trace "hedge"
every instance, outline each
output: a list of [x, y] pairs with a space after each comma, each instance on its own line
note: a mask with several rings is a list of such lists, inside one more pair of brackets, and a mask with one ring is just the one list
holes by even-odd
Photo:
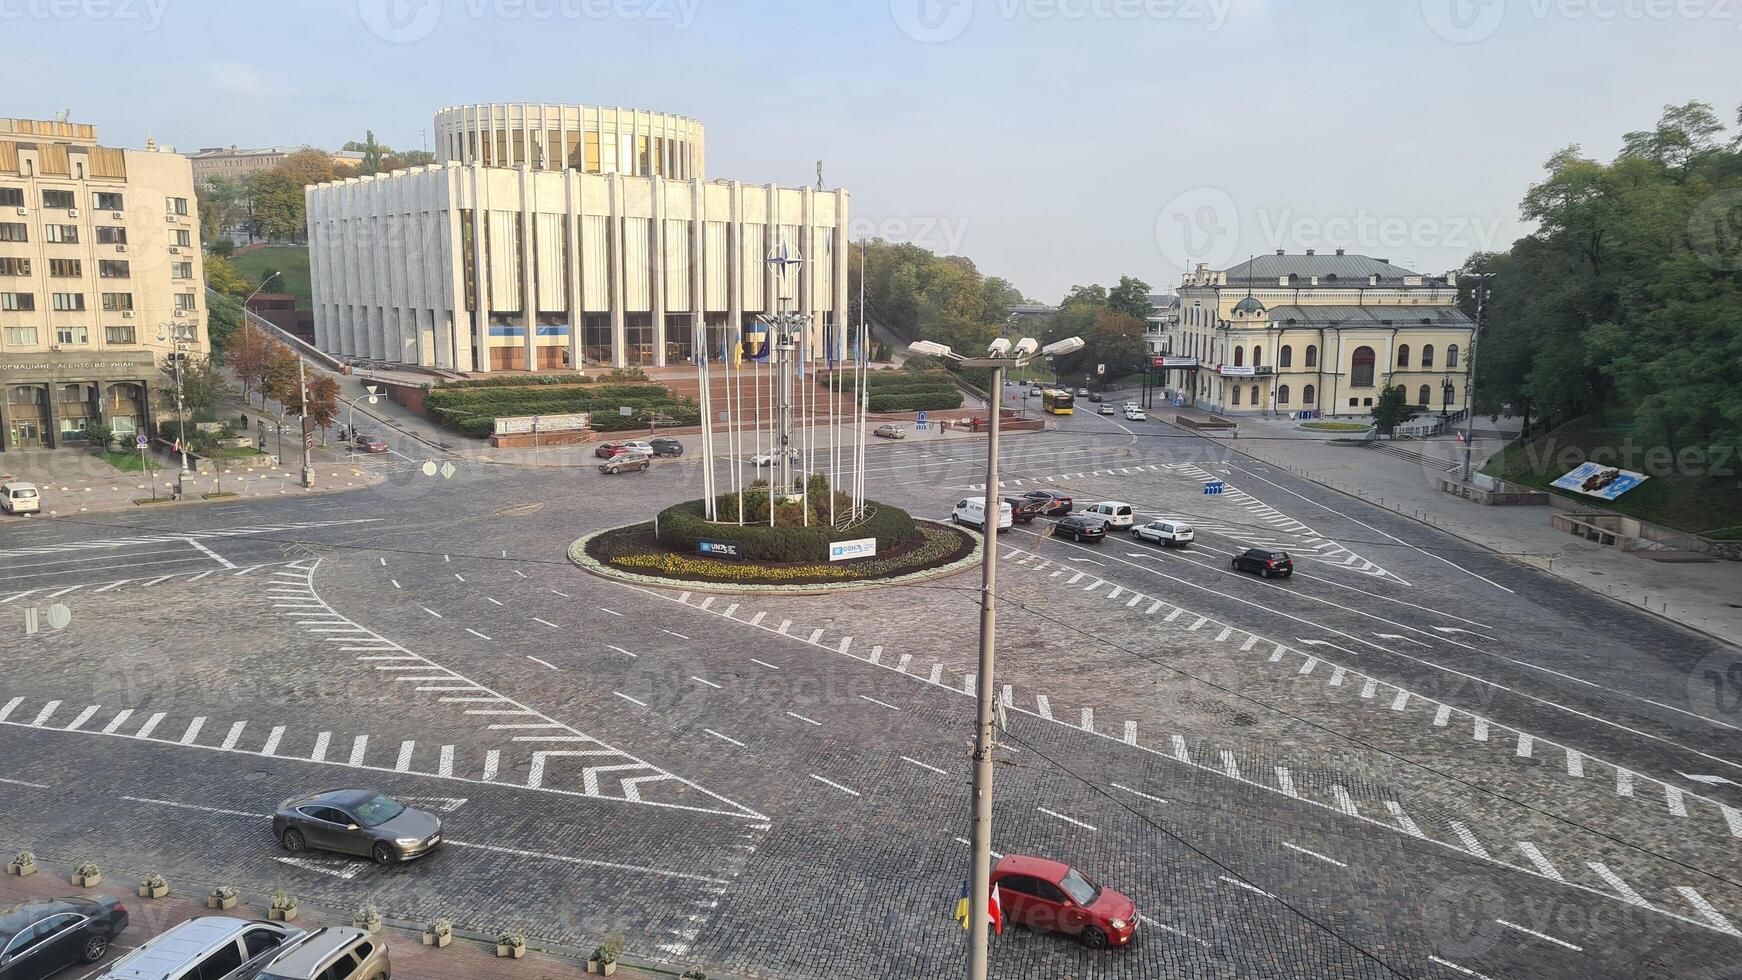
[[[948, 387], [954, 384], [950, 372], [938, 370], [923, 371], [873, 371], [868, 373], [867, 385], [872, 394], [912, 387]], [[840, 374], [839, 383], [843, 390], [853, 390], [857, 387], [854, 375], [850, 372]], [[827, 380], [828, 375], [819, 373], [819, 384], [834, 384]]]
[[[653, 412], [670, 418], [668, 425], [699, 425], [700, 409], [691, 399], [676, 396], [658, 384], [620, 384], [591, 387], [498, 386], [461, 389], [440, 389], [429, 392], [425, 404], [432, 416], [468, 435], [482, 437], [491, 434], [494, 418], [587, 412], [592, 415], [592, 429], [603, 432], [635, 430], [647, 427], [646, 413]], [[617, 412], [623, 406], [631, 407], [636, 414], [626, 418]]]
[[705, 538], [737, 541], [747, 559], [779, 562], [828, 561], [830, 542], [876, 537], [880, 553], [919, 539], [922, 532], [907, 512], [892, 506], [870, 502], [873, 512], [865, 522], [844, 530], [821, 527], [769, 527], [762, 525], [709, 524], [705, 519], [703, 501], [695, 500], [671, 506], [660, 513], [657, 520], [658, 538], [662, 545], [677, 552], [694, 554], [698, 540]]
[[872, 394], [869, 399], [869, 411], [881, 413], [911, 411], [927, 411], [956, 409], [962, 407], [964, 399], [960, 390], [952, 388], [947, 390], [939, 389], [921, 389], [909, 392], [901, 392], [886, 394]]

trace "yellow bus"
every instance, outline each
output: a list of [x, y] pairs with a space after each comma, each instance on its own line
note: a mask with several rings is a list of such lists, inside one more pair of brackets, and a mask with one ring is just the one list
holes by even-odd
[[1074, 404], [1075, 396], [1069, 391], [1061, 389], [1047, 389], [1042, 393], [1044, 411], [1049, 414], [1058, 415], [1072, 415], [1074, 411]]

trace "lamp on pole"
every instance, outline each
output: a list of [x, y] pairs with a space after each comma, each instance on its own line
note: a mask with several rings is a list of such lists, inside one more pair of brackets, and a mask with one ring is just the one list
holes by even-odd
[[[993, 766], [994, 676], [996, 611], [995, 594], [997, 537], [1003, 507], [998, 496], [998, 456], [1002, 406], [994, 400], [989, 420], [989, 443], [982, 531], [984, 537], [977, 688], [977, 721], [973, 755], [971, 848], [972, 856], [969, 903], [969, 980], [987, 980], [989, 965], [988, 943]], [[1071, 354], [1085, 347], [1083, 340], [1072, 336], [1041, 349], [1037, 341], [1026, 337], [1013, 344], [1002, 336], [990, 343], [986, 357], [964, 357], [953, 352], [949, 346], [927, 341], [914, 341], [909, 348], [914, 353], [942, 358], [962, 368], [990, 369], [992, 389], [1001, 393], [1005, 370], [1026, 367], [1038, 354], [1051, 358]]]
[[354, 422], [354, 418], [357, 402], [366, 399], [370, 405], [378, 405], [380, 398], [380, 387], [376, 385], [366, 385], [366, 392], [348, 401], [347, 431], [352, 440], [356, 440], [356, 432]]
[[174, 375], [179, 434], [178, 443], [181, 465], [180, 471], [184, 476], [191, 471], [188, 455], [182, 368], [186, 347], [192, 342], [194, 327], [190, 325], [167, 323], [159, 325], [157, 339], [161, 342], [172, 342], [171, 360]]
[[1461, 475], [1462, 482], [1467, 483], [1472, 479], [1473, 432], [1474, 416], [1474, 400], [1476, 373], [1476, 357], [1486, 314], [1486, 302], [1489, 282], [1494, 278], [1495, 273], [1482, 273], [1465, 276], [1475, 281], [1475, 320], [1469, 349], [1466, 353], [1466, 374], [1465, 421], [1463, 456]]
[[280, 272], [274, 271], [269, 274], [244, 300], [244, 306], [245, 312], [247, 311], [248, 303], [274, 279], [279, 278]]

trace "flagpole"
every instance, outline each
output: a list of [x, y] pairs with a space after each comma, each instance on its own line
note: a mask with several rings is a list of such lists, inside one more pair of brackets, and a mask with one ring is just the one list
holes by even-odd
[[865, 503], [865, 430], [868, 420], [866, 416], [868, 402], [866, 393], [869, 367], [868, 316], [865, 301], [868, 271], [868, 245], [861, 243], [861, 260], [859, 348], [855, 366], [856, 384], [854, 395], [855, 439], [856, 443], [855, 456], [855, 505], [858, 519], [863, 519]]
[[731, 327], [732, 336], [738, 340], [727, 359], [728, 382], [727, 393], [730, 428], [728, 433], [729, 449], [732, 459], [733, 484], [738, 500], [738, 525], [744, 525], [744, 501], [743, 490], [741, 420], [742, 401], [741, 390], [741, 367], [738, 362], [742, 352], [741, 328], [740, 324]]

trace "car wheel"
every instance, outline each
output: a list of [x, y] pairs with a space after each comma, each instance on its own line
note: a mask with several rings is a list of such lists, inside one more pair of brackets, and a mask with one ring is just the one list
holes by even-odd
[[1239, 571], [1239, 565], [1237, 559], [1235, 559], [1230, 561], [1230, 567], [1232, 570]]
[[306, 848], [306, 842], [302, 833], [298, 830], [292, 828], [286, 830], [283, 834], [281, 840], [282, 845], [286, 851], [294, 854], [303, 852]]
[[1107, 935], [1097, 927], [1089, 926], [1083, 930], [1080, 937], [1081, 943], [1086, 947], [1093, 949], [1105, 948], [1107, 941]]
[[109, 939], [105, 936], [91, 936], [85, 941], [81, 955], [81, 961], [86, 964], [93, 963], [101, 959], [106, 953], [109, 946]]
[[376, 865], [386, 866], [395, 863], [395, 855], [391, 847], [384, 842], [376, 842], [371, 849], [371, 858]]
[[1260, 573], [1261, 577], [1267, 579], [1272, 577], [1271, 571], [1267, 568], [1261, 568]]

